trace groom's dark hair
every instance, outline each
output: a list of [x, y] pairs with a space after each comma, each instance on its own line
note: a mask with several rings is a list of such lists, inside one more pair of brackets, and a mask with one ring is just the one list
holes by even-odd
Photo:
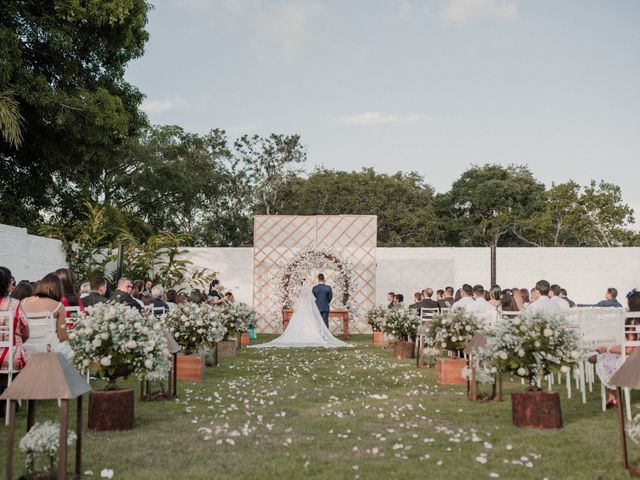
[[318, 278], [319, 281], [324, 281], [325, 279], [325, 277], [323, 273], [320, 273], [317, 278]]

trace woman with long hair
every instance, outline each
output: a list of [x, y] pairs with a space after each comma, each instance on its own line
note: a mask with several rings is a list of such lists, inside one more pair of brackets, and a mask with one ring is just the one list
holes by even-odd
[[[9, 290], [11, 283], [11, 275], [5, 274], [5, 269], [0, 269], [0, 311], [10, 313], [10, 318], [13, 323], [14, 337], [13, 341], [14, 349], [13, 366], [17, 369], [23, 368], [29, 360], [30, 356], [28, 352], [24, 350], [23, 343], [27, 341], [29, 337], [29, 328], [27, 323], [19, 314], [20, 301], [9, 295]], [[8, 358], [9, 348], [2, 348], [0, 351], [0, 369], [7, 369], [11, 360]]]
[[78, 306], [84, 311], [84, 307], [81, 299], [75, 288], [76, 280], [75, 274], [69, 268], [59, 268], [53, 273], [58, 276], [62, 285], [62, 294], [61, 302], [65, 307], [72, 306]]

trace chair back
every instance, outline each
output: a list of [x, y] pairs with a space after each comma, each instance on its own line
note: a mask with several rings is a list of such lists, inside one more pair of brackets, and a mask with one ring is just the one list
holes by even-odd
[[50, 351], [52, 343], [57, 343], [56, 326], [56, 320], [52, 312], [47, 311], [43, 312], [35, 312], [26, 314], [28, 324], [30, 332], [29, 338], [24, 344], [24, 348], [33, 353], [41, 353]]
[[624, 332], [623, 338], [621, 344], [621, 349], [623, 358], [627, 357], [627, 348], [631, 347], [636, 348], [640, 347], [640, 312], [636, 311], [625, 313]]
[[[580, 336], [585, 347], [593, 349], [595, 347], [600, 345], [607, 346], [620, 345], [624, 337], [624, 330], [625, 314], [623, 309], [619, 308], [591, 308], [590, 307], [573, 309], [563, 312], [563, 315], [573, 315], [573, 322], [579, 321], [580, 331]], [[573, 310], [578, 310], [578, 313], [573, 313]]]
[[76, 321], [80, 315], [81, 309], [79, 306], [67, 306], [66, 308], [65, 306], [66, 314], [66, 322], [68, 327], [73, 327], [74, 326]]
[[8, 349], [6, 358], [7, 364], [7, 369], [3, 369], [1, 364], [0, 367], [0, 372], [4, 373], [8, 373], [13, 370], [14, 346], [14, 315], [12, 311], [0, 311], [0, 349]]

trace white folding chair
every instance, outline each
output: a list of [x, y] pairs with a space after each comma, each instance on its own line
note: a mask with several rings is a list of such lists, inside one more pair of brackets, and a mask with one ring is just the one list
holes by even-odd
[[[7, 375], [7, 389], [11, 385], [14, 373], [18, 373], [20, 371], [14, 367], [14, 358], [16, 350], [14, 344], [14, 315], [12, 311], [0, 311], [0, 350], [6, 349], [7, 353], [5, 360], [7, 363], [6, 369], [0, 364], [0, 375]], [[5, 423], [8, 426], [9, 416], [9, 402], [6, 402]]]
[[79, 317], [81, 310], [79, 306], [67, 306], [66, 308], [65, 306], [66, 314], [66, 319], [67, 327], [73, 328], [77, 319]]
[[[635, 311], [633, 312], [626, 312], [625, 316], [624, 333], [621, 345], [621, 353], [624, 360], [626, 362], [627, 354], [627, 347], [636, 348], [640, 347], [640, 312]], [[631, 408], [630, 389], [628, 388], [624, 388], [625, 402], [626, 412], [628, 421], [632, 420]]]
[[420, 313], [421, 324], [418, 329], [416, 337], [416, 345], [417, 351], [416, 358], [418, 367], [421, 367], [424, 354], [424, 349], [426, 336], [429, 330], [430, 325], [433, 319], [433, 316], [439, 312], [439, 308], [421, 308]]
[[151, 310], [151, 314], [157, 317], [164, 315], [166, 312], [166, 308], [164, 307], [152, 307]]

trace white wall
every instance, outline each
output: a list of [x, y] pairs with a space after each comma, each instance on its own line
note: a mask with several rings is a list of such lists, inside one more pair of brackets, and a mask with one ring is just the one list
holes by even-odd
[[67, 266], [64, 252], [60, 241], [28, 234], [26, 229], [0, 224], [0, 265], [10, 269], [16, 281], [25, 280], [35, 281], [40, 279], [45, 275], [59, 268]]

